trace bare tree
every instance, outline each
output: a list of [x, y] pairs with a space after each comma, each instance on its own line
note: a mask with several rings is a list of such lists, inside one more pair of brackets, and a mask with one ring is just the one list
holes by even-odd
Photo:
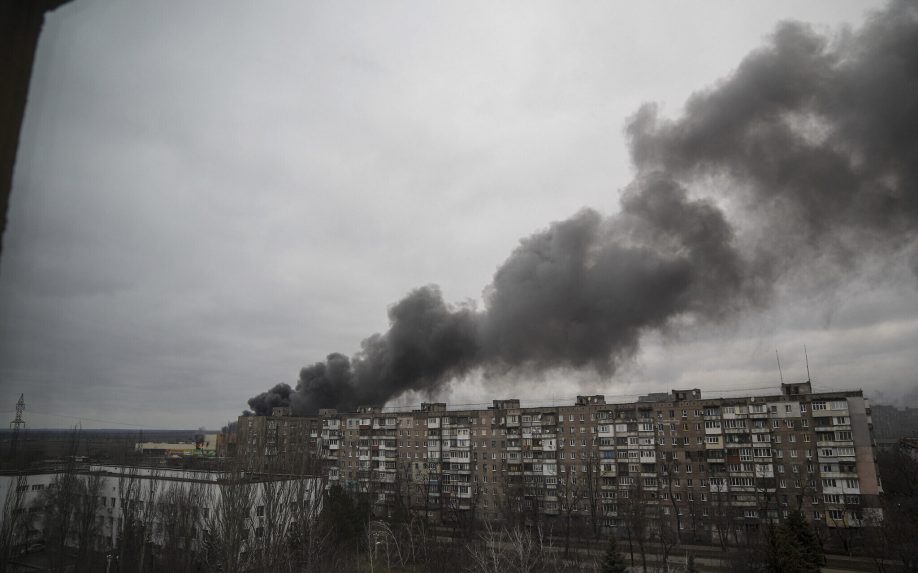
[[215, 487], [210, 487], [204, 500], [209, 510], [204, 518], [204, 559], [209, 567], [228, 573], [238, 573], [246, 569], [251, 560], [252, 514], [255, 505], [256, 493], [253, 482], [245, 477], [239, 468], [230, 468], [217, 482]]
[[639, 476], [629, 478], [630, 482], [627, 489], [619, 493], [625, 493], [625, 501], [619, 504], [620, 509], [624, 509], [622, 517], [628, 539], [632, 565], [634, 564], [634, 553], [633, 548], [636, 543], [640, 555], [642, 570], [647, 572], [647, 550], [649, 519], [647, 507], [645, 503], [643, 484]]
[[541, 528], [532, 529], [518, 525], [496, 529], [487, 521], [477, 540], [466, 543], [466, 551], [471, 561], [470, 570], [476, 573], [533, 573], [542, 570], [546, 563], [547, 546]]
[[138, 520], [141, 486], [141, 481], [138, 474], [138, 469], [134, 466], [121, 466], [117, 482], [117, 491], [119, 500], [121, 516], [117, 525], [117, 561], [122, 571], [126, 570], [128, 562], [135, 563], [138, 559], [143, 536], [139, 536]]
[[288, 556], [290, 570], [317, 571], [330, 533], [319, 526], [318, 521], [322, 506], [322, 496], [327, 484], [327, 473], [322, 471], [320, 458], [307, 451], [302, 457], [297, 459], [288, 497], [290, 515], [286, 535], [276, 536], [278, 543], [289, 543]]
[[162, 570], [178, 573], [186, 573], [194, 570], [197, 560], [196, 555], [197, 549], [196, 540], [201, 524], [201, 509], [198, 504], [205, 493], [200, 481], [193, 480], [186, 482], [174, 483], [161, 494], [157, 505], [157, 522], [158, 538], [160, 542], [159, 565]]
[[711, 486], [710, 490], [711, 494], [709, 506], [713, 513], [712, 520], [717, 530], [719, 544], [724, 551], [729, 546], [729, 535], [732, 524], [732, 514], [726, 487], [722, 481], [725, 478], [712, 478], [710, 482]]
[[66, 566], [67, 548], [73, 546], [76, 550], [76, 560], [73, 571], [92, 570], [97, 537], [101, 530], [101, 517], [97, 516], [101, 501], [101, 478], [96, 472], [80, 476], [73, 469], [69, 469], [54, 478], [49, 487], [44, 490], [38, 501], [44, 509], [44, 525], [51, 569], [55, 571], [63, 571]]
[[300, 490], [297, 485], [305, 478], [291, 474], [270, 476], [259, 484], [255, 501], [256, 505], [254, 551], [254, 557], [260, 566], [269, 570], [278, 570], [280, 566], [291, 562], [289, 541], [294, 530], [296, 514], [301, 510]]
[[660, 558], [660, 564], [659, 568], [664, 571], [668, 571], [669, 567], [668, 563], [674, 547], [679, 541], [677, 533], [678, 530], [674, 528], [673, 521], [664, 516], [660, 516], [654, 522], [652, 539], [658, 543]]
[[880, 527], [873, 528], [875, 541], [885, 550], [878, 561], [882, 562], [883, 557], [897, 561], [898, 569], [911, 572], [918, 571], [918, 461], [901, 451], [882, 452], [878, 456], [879, 471], [883, 477], [884, 493], [880, 498], [878, 508], [871, 509], [869, 522]]
[[43, 528], [45, 532], [50, 570], [55, 571], [64, 571], [67, 566], [67, 547], [76, 547], [78, 561], [74, 566], [75, 572], [90, 565], [95, 537], [100, 528], [95, 516], [100, 502], [101, 479], [97, 474], [81, 476], [76, 461], [76, 453], [79, 449], [81, 436], [79, 428], [74, 428], [71, 434], [65, 463], [61, 467], [49, 486], [43, 490], [36, 503], [43, 508]]
[[569, 557], [571, 540], [572, 536], [576, 529], [587, 490], [584, 480], [577, 478], [575, 465], [570, 465], [568, 470], [558, 477], [557, 495], [563, 520], [564, 534], [564, 558]]
[[92, 571], [94, 566], [94, 552], [98, 549], [96, 540], [102, 529], [102, 516], [97, 515], [98, 511], [104, 507], [105, 498], [101, 496], [103, 483], [102, 476], [97, 472], [90, 472], [84, 476], [76, 476], [77, 493], [74, 514], [76, 537], [77, 553], [74, 571]]
[[601, 465], [598, 449], [594, 446], [590, 451], [584, 465], [585, 469], [584, 475], [581, 479], [583, 483], [584, 497], [589, 513], [590, 523], [594, 539], [598, 539], [600, 534], [600, 528], [603, 515], [601, 492], [601, 475], [600, 471]]
[[25, 501], [26, 497], [25, 493], [28, 488], [28, 483], [24, 473], [20, 472], [15, 481], [11, 481], [5, 495], [2, 515], [0, 515], [0, 572], [6, 573], [10, 560], [15, 556], [15, 549], [26, 540], [24, 532], [28, 527]]
[[140, 546], [140, 557], [138, 563], [138, 571], [142, 573], [147, 562], [149, 550], [153, 543], [155, 516], [161, 486], [159, 478], [159, 472], [154, 471], [147, 475], [141, 495], [141, 499], [138, 503], [139, 507], [135, 514], [137, 518], [135, 522], [137, 536]]
[[523, 524], [524, 519], [523, 503], [525, 496], [525, 488], [523, 483], [519, 476], [512, 476], [508, 470], [506, 462], [502, 462], [500, 467], [499, 476], [500, 481], [498, 489], [498, 496], [499, 504], [498, 509], [501, 519], [508, 527], [512, 527]]

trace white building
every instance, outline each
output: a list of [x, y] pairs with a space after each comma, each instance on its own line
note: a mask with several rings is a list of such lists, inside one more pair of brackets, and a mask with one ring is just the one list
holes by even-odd
[[[116, 548], [127, 527], [142, 527], [148, 542], [160, 546], [171, 533], [168, 528], [178, 515], [189, 530], [182, 532], [183, 543], [194, 551], [213, 529], [218, 529], [233, 519], [242, 523], [241, 529], [247, 538], [241, 541], [241, 549], [257, 544], [267, 527], [286, 530], [298, 521], [314, 519], [320, 510], [322, 486], [316, 478], [304, 476], [264, 476], [255, 474], [107, 465], [82, 465], [68, 469], [61, 467], [15, 475], [0, 475], [0, 515], [3, 527], [12, 529], [13, 546], [24, 547], [44, 539], [48, 516], [54, 514], [53, 505], [72, 505], [71, 511], [58, 509], [57, 515], [88, 508], [95, 514], [91, 526], [92, 550], [102, 551]], [[62, 486], [69, 478], [75, 486], [68, 502], [62, 494]], [[65, 542], [69, 547], [77, 544], [78, 528], [74, 527]], [[270, 523], [264, 522], [267, 513]]]

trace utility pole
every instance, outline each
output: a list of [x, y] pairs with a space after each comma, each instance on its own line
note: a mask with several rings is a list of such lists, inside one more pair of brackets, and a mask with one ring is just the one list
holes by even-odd
[[811, 382], [811, 378], [808, 360], [808, 357], [806, 345], [804, 345], [804, 349], [806, 365], [807, 377], [807, 382]]
[[20, 464], [18, 458], [18, 443], [20, 431], [25, 425], [22, 416], [24, 409], [24, 395], [21, 395], [16, 405], [16, 418], [9, 424], [12, 431], [8, 461], [17, 472], [15, 484], [10, 483], [6, 498], [2, 501], [5, 505], [3, 522], [0, 526], [0, 571], [9, 571], [10, 561], [15, 547], [20, 536], [20, 529], [27, 485], [26, 473], [24, 468], [24, 464]]
[[784, 384], [783, 373], [783, 372], [781, 368], [780, 359], [778, 354], [778, 350], [776, 348], [776, 358], [779, 371], [780, 380], [782, 384]]
[[10, 447], [10, 454], [9, 458], [12, 462], [15, 460], [18, 452], [18, 444], [20, 432], [25, 425], [25, 423], [22, 417], [25, 405], [24, 402], [24, 394], [21, 394], [16, 406], [16, 414], [14, 420], [10, 424], [10, 428], [12, 431]]

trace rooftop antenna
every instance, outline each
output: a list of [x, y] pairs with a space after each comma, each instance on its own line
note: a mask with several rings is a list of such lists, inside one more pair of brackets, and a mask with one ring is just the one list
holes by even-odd
[[780, 379], [782, 384], [784, 384], [783, 373], [781, 367], [780, 360], [777, 348], [776, 350], [776, 358], [779, 371], [779, 373]]
[[806, 345], [804, 345], [804, 349], [806, 365], [807, 377], [807, 382], [811, 382], [811, 378], [808, 360], [808, 357]]

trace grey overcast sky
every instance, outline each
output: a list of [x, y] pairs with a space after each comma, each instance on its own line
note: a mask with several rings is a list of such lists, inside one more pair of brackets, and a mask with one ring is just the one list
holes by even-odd
[[[244, 409], [248, 398], [279, 382], [296, 383], [300, 368], [336, 351], [352, 354], [366, 336], [388, 328], [387, 308], [417, 286], [437, 284], [448, 302], [476, 301], [520, 240], [588, 207], [610, 216], [619, 210], [619, 195], [635, 175], [624, 127], [644, 102], [656, 102], [663, 117], [678, 117], [690, 95], [727, 79], [747, 54], [764, 44], [782, 19], [810, 22], [817, 32], [837, 39], [882, 3], [865, 1], [645, 2], [120, 2], [77, 0], [48, 16], [38, 50], [16, 170], [0, 276], [0, 410], [8, 413], [24, 391], [30, 427], [64, 427], [83, 419], [84, 426], [218, 427]], [[863, 388], [873, 400], [918, 406], [918, 284], [906, 261], [870, 259], [852, 269], [844, 281], [806, 291], [779, 288], [770, 304], [712, 324], [647, 331], [636, 355], [613, 374], [564, 370], [487, 380], [473, 371], [435, 396], [403, 395], [392, 404], [412, 404], [432, 396], [455, 402], [481, 402], [500, 397], [564, 401], [583, 391], [618, 396], [690, 386], [718, 392], [778, 385], [776, 347], [787, 379], [806, 378], [802, 345], [807, 344], [813, 381], [820, 388]]]

